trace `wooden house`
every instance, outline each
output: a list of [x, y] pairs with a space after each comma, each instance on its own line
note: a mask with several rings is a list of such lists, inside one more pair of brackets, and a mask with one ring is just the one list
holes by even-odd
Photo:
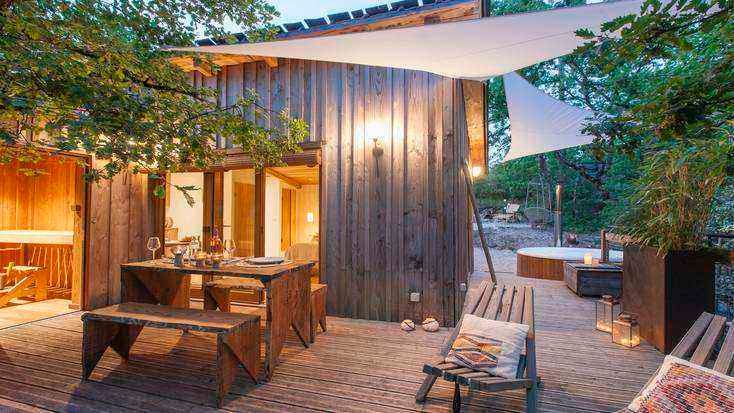
[[[284, 157], [282, 165], [274, 165], [259, 173], [253, 170], [248, 158], [227, 142], [218, 142], [227, 155], [224, 162], [211, 170], [170, 179], [192, 179], [204, 188], [197, 195], [198, 209], [181, 211], [183, 202], [173, 190], [164, 199], [154, 198], [147, 176], [123, 173], [111, 181], [88, 185], [80, 181], [80, 201], [71, 206], [81, 219], [76, 228], [76, 277], [80, 279], [75, 305], [91, 309], [120, 300], [119, 264], [146, 257], [146, 238], [155, 233], [172, 245], [190, 242], [184, 226], [197, 226], [204, 244], [215, 230], [224, 237], [236, 239], [240, 255], [261, 255], [286, 251], [309, 233], [308, 243], [317, 243], [320, 279], [329, 285], [327, 307], [329, 315], [367, 319], [397, 321], [408, 318], [420, 321], [431, 315], [446, 325], [452, 325], [460, 313], [473, 255], [470, 206], [461, 167], [466, 159], [479, 169], [486, 165], [486, 138], [484, 116], [484, 85], [418, 71], [315, 61], [218, 55], [219, 72], [196, 66], [190, 58], [177, 58], [176, 63], [190, 71], [191, 82], [220, 89], [219, 105], [231, 104], [249, 88], [258, 93], [261, 105], [274, 110], [289, 109], [291, 116], [303, 118], [310, 126], [310, 134], [301, 151]], [[478, 18], [482, 10], [481, 0], [401, 1], [383, 6], [311, 20], [303, 23], [286, 25], [281, 37], [291, 38], [384, 29]], [[277, 222], [277, 231], [268, 230], [271, 221]], [[82, 155], [83, 162], [97, 162]]]

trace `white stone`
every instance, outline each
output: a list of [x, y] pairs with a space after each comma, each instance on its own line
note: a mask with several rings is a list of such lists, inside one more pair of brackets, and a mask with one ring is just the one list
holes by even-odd
[[415, 324], [412, 320], [408, 319], [404, 320], [403, 320], [401, 324], [401, 329], [405, 331], [414, 331], [415, 329]]
[[435, 318], [429, 317], [423, 321], [422, 326], [423, 329], [428, 332], [434, 332], [438, 331], [440, 326], [438, 322]]

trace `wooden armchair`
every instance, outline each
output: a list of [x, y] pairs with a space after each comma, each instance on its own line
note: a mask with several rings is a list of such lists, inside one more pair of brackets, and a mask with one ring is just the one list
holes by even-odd
[[[670, 354], [676, 357], [687, 360], [698, 365], [711, 368], [717, 372], [732, 376], [732, 366], [734, 359], [734, 327], [727, 328], [726, 318], [704, 312], [687, 332]], [[724, 341], [716, 357], [714, 358], [714, 348], [723, 335]], [[628, 409], [624, 408], [617, 413], [632, 413]]]
[[[461, 385], [466, 386], [470, 389], [491, 392], [515, 389], [526, 389], [527, 412], [537, 412], [538, 390], [539, 380], [537, 376], [534, 333], [534, 289], [529, 286], [511, 286], [497, 285], [486, 279], [479, 285], [479, 291], [464, 309], [471, 314], [488, 319], [526, 324], [530, 327], [526, 341], [525, 355], [521, 356], [516, 379], [509, 379], [493, 376], [488, 373], [445, 362], [446, 351], [442, 352], [443, 357], [432, 364], [424, 364], [423, 371], [427, 375], [416, 395], [416, 402], [423, 402], [436, 380], [440, 377], [454, 384], [453, 412], [459, 412], [461, 408]], [[451, 342], [457, 337], [461, 325], [457, 325], [452, 333]]]

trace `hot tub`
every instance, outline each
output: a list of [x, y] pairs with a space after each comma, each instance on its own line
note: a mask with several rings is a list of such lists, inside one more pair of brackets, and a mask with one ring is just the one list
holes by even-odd
[[[537, 278], [555, 280], [564, 280], [564, 262], [583, 262], [585, 253], [591, 253], [594, 258], [599, 259], [601, 255], [600, 249], [561, 247], [532, 247], [517, 250], [517, 275], [522, 277]], [[623, 256], [622, 251], [610, 251], [610, 261], [614, 263], [621, 263]]]

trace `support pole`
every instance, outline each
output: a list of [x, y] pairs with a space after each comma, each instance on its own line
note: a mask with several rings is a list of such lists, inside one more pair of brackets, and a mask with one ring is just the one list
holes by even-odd
[[492, 282], [496, 283], [497, 281], [493, 264], [489, 251], [489, 249], [478, 208], [474, 191], [472, 181], [469, 165], [467, 160], [464, 161], [462, 169], [470, 199], [480, 238], [484, 254], [487, 262], [490, 275]]
[[555, 190], [555, 205], [554, 234], [554, 247], [562, 247], [562, 198], [563, 186], [561, 183], [557, 183]]

